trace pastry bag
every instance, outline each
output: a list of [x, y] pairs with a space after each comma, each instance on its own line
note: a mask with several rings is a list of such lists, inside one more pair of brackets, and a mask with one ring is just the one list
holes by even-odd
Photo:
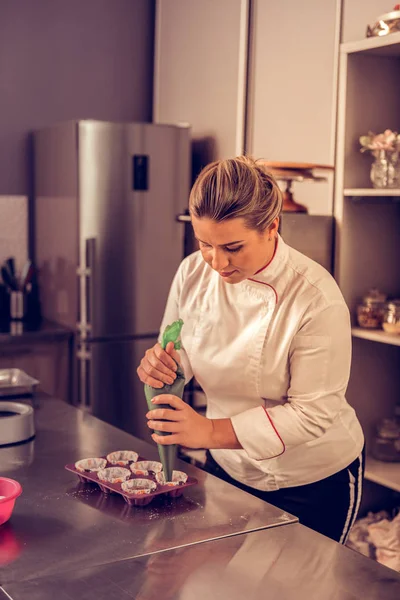
[[[182, 398], [185, 384], [185, 377], [182, 369], [179, 365], [176, 374], [176, 378], [173, 384], [164, 384], [163, 388], [154, 388], [145, 383], [144, 387], [145, 395], [149, 410], [156, 408], [164, 408], [171, 409], [171, 406], [166, 404], [153, 404], [152, 399], [157, 396], [163, 394], [171, 394]], [[166, 481], [171, 481], [177, 450], [176, 445], [164, 446], [157, 443], [158, 450]], [[179, 350], [181, 346], [180, 342], [178, 341], [183, 324], [182, 318], [165, 328], [162, 338], [161, 345], [164, 350], [169, 342], [174, 342], [175, 349]], [[165, 432], [155, 431], [158, 435], [171, 435]]]

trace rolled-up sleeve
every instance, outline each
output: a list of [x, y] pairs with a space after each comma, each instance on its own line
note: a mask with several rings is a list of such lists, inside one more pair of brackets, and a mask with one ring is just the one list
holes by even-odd
[[315, 310], [306, 315], [298, 332], [293, 338], [288, 356], [289, 372], [289, 388], [285, 402], [271, 408], [255, 407], [230, 418], [237, 437], [243, 448], [252, 459], [261, 460], [273, 458], [283, 453], [285, 449], [309, 442], [323, 435], [338, 417], [345, 398], [350, 371], [351, 357], [351, 331], [349, 313], [346, 304], [335, 304], [320, 310]]

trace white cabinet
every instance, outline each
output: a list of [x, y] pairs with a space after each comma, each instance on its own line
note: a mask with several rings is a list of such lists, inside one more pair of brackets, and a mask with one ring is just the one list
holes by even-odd
[[[194, 165], [195, 172], [210, 160], [235, 156], [244, 151], [259, 158], [334, 164], [334, 132], [336, 113], [336, 91], [337, 59], [340, 29], [340, 0], [308, 0], [303, 7], [293, 0], [281, 3], [262, 0], [158, 0], [156, 12], [156, 36], [154, 94], [154, 120], [158, 122], [186, 121], [192, 124]], [[294, 185], [298, 202], [304, 202], [313, 214], [332, 215], [333, 175], [329, 174], [328, 183]]]
[[[348, 400], [356, 409], [366, 435], [368, 455], [376, 421], [384, 417], [393, 415], [396, 403], [400, 404], [400, 338], [390, 336], [382, 331], [361, 329], [355, 323], [355, 309], [358, 299], [372, 287], [378, 287], [392, 296], [400, 296], [400, 190], [382, 190], [372, 189], [369, 177], [372, 156], [360, 153], [359, 137], [371, 130], [378, 133], [388, 128], [400, 131], [400, 33], [378, 38], [372, 38], [341, 45], [340, 64], [337, 144], [335, 214], [337, 226], [336, 239], [336, 277], [353, 315], [353, 352], [352, 371], [348, 391]], [[366, 478], [394, 490], [400, 491], [400, 463], [383, 463], [367, 457]]]
[[204, 166], [211, 160], [230, 157], [242, 153], [244, 149], [244, 126], [249, 0], [158, 0], [156, 7], [156, 31], [154, 81], [154, 121], [164, 123], [187, 122], [191, 124], [195, 158]]
[[[340, 3], [335, 0], [308, 0], [304, 3], [291, 1], [275, 2], [268, 0], [254, 0], [251, 29], [251, 53], [247, 125], [247, 149], [252, 155], [270, 160], [305, 162], [334, 165], [337, 73], [337, 60], [340, 30]], [[309, 183], [294, 184], [295, 195], [298, 202], [305, 204], [313, 214], [332, 214], [333, 200], [333, 175], [329, 174], [327, 183]]]

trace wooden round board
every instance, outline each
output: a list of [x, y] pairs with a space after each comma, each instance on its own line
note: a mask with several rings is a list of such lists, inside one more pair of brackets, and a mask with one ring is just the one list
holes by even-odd
[[289, 162], [263, 160], [262, 163], [266, 166], [270, 167], [272, 169], [287, 170], [285, 169], [292, 170], [300, 170], [323, 169], [334, 170], [333, 166], [311, 163]]

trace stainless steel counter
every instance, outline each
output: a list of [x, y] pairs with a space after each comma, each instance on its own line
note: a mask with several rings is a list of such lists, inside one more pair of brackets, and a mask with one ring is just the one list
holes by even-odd
[[4, 586], [10, 600], [69, 600], [73, 599], [98, 600], [175, 600], [179, 599], [236, 600], [400, 600], [400, 578], [399, 574], [310, 530], [299, 524], [285, 526], [231, 537], [92, 568]]
[[52, 398], [40, 398], [35, 409], [37, 436], [31, 442], [14, 447], [0, 448], [0, 474], [18, 480], [23, 488], [22, 496], [18, 499], [10, 522], [0, 528], [0, 585], [101, 565], [199, 542], [290, 523], [297, 521], [294, 517], [182, 461], [178, 467], [199, 479], [199, 485], [187, 488], [183, 497], [176, 499], [155, 498], [147, 507], [129, 507], [119, 495], [106, 496], [96, 487], [79, 484], [77, 477], [64, 469], [64, 465], [85, 457], [102, 455], [115, 450], [132, 449], [149, 458], [158, 458], [156, 448], [108, 425], [86, 413]]

